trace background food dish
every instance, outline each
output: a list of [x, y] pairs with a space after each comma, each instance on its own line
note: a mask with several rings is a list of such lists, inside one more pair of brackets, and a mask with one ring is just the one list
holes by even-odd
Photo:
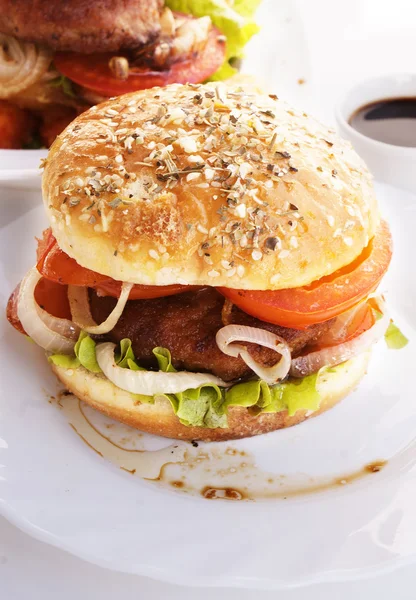
[[[300, 86], [292, 75], [294, 71], [302, 74], [301, 76], [308, 78], [309, 74], [309, 67], [306, 61], [306, 50], [298, 18], [293, 7], [284, 4], [278, 7], [277, 14], [272, 26], [267, 17], [270, 7], [260, 8], [260, 15], [262, 30], [261, 38], [257, 35], [250, 40], [247, 53], [242, 63], [241, 72], [250, 76], [254, 73], [263, 88], [267, 90], [272, 88], [278, 73], [287, 90], [287, 99], [291, 101], [299, 98], [303, 100], [308, 96], [305, 86]], [[39, 167], [40, 159], [46, 157], [47, 152], [43, 150], [35, 151], [22, 151], [0, 150], [0, 186], [11, 185], [18, 187], [34, 189], [40, 189], [40, 174]], [[282, 57], [288, 50], [292, 56], [291, 69], [287, 68]], [[294, 21], [288, 22], [284, 21], [288, 13]], [[269, 51], [273, 47], [273, 54]]]
[[[228, 79], [237, 70], [231, 65], [241, 58], [242, 49], [258, 29], [252, 16], [259, 1], [253, 0], [234, 5], [207, 3], [201, 7], [198, 2], [178, 0], [131, 0], [117, 4], [104, 0], [93, 4], [80, 0], [48, 2], [43, 0], [31, 5], [24, 0], [2, 0], [0, 11], [0, 148], [13, 149], [34, 149], [50, 146], [55, 138], [75, 117], [89, 107], [110, 97], [137, 90], [172, 83], [198, 83], [209, 79]], [[30, 5], [31, 19], [26, 18]]]

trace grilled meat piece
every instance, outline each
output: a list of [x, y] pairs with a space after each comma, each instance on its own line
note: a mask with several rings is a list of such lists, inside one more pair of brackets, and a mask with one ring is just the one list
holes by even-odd
[[164, 2], [160, 0], [123, 0], [119, 2], [112, 0], [52, 0], [0, 0], [0, 31], [24, 41], [36, 42], [58, 51], [70, 51], [86, 53], [117, 51], [121, 49], [136, 48], [151, 42], [159, 36], [161, 28], [160, 17]]
[[[204, 371], [212, 373], [226, 381], [230, 381], [251, 376], [252, 372], [241, 359], [228, 356], [222, 353], [217, 346], [215, 339], [217, 331], [223, 327], [222, 314], [225, 299], [213, 288], [204, 288], [200, 290], [157, 299], [128, 301], [122, 316], [113, 330], [104, 336], [98, 336], [100, 340], [108, 340], [117, 343], [124, 338], [130, 338], [135, 355], [142, 365], [152, 368], [157, 365], [151, 350], [160, 345], [170, 350], [175, 368], [197, 372]], [[312, 326], [304, 330], [289, 329], [261, 321], [245, 313], [234, 306], [226, 321], [265, 329], [285, 338], [295, 356], [308, 344], [316, 340], [329, 329], [332, 321]], [[91, 290], [90, 295], [91, 314], [96, 322], [104, 321], [115, 305], [116, 299], [107, 296], [101, 297]], [[275, 351], [253, 344], [246, 344], [254, 358], [267, 366], [275, 364], [277, 355]]]

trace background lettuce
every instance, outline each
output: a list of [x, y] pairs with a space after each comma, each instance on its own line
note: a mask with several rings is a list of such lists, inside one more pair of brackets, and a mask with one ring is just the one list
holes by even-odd
[[209, 79], [214, 80], [227, 79], [237, 72], [230, 64], [231, 59], [243, 57], [243, 48], [253, 35], [259, 31], [259, 28], [253, 20], [254, 14], [261, 0], [236, 0], [231, 4], [225, 0], [166, 0], [166, 5], [173, 10], [184, 13], [191, 14], [197, 17], [210, 16], [213, 23], [227, 38], [227, 47], [226, 60], [222, 67]]

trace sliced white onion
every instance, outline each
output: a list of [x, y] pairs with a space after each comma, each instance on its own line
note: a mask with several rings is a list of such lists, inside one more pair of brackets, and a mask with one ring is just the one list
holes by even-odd
[[117, 301], [116, 305], [105, 321], [97, 325], [93, 319], [90, 310], [88, 292], [88, 288], [84, 286], [78, 286], [68, 285], [68, 296], [72, 318], [74, 322], [82, 329], [88, 333], [95, 334], [103, 334], [112, 330], [116, 325], [125, 307], [131, 290], [134, 284], [128, 283], [123, 283], [120, 296]]
[[[240, 356], [247, 366], [251, 369], [262, 379], [268, 383], [273, 384], [285, 378], [289, 370], [291, 362], [291, 351], [286, 341], [282, 338], [266, 330], [247, 326], [237, 325], [227, 325], [219, 330], [216, 336], [216, 342], [220, 350], [225, 354], [229, 356], [236, 357]], [[280, 356], [276, 364], [271, 367], [266, 367], [257, 362], [250, 354], [245, 346], [233, 343], [237, 341], [251, 343], [266, 347], [275, 351]]]
[[350, 359], [367, 350], [376, 342], [383, 337], [388, 327], [390, 319], [384, 310], [384, 303], [378, 298], [378, 303], [380, 308], [383, 312], [383, 316], [375, 322], [371, 328], [349, 341], [309, 353], [309, 354], [292, 359], [290, 371], [290, 375], [294, 377], [304, 377], [310, 374], [315, 373], [321, 368], [325, 366], [332, 366], [337, 365]]
[[45, 74], [49, 67], [52, 59], [52, 54], [49, 50], [39, 47], [32, 43], [22, 42], [13, 37], [0, 33], [0, 98], [8, 98], [26, 89], [39, 80]]
[[190, 389], [197, 388], [202, 385], [207, 384], [213, 384], [225, 387], [229, 385], [219, 378], [211, 374], [185, 372], [169, 373], [160, 371], [156, 372], [150, 371], [135, 371], [117, 366], [115, 362], [114, 353], [116, 345], [110, 342], [108, 342], [97, 345], [96, 350], [97, 361], [105, 376], [114, 384], [118, 387], [129, 392], [149, 396], [171, 393], [178, 393]]
[[345, 337], [345, 334], [349, 326], [353, 320], [356, 314], [367, 300], [361, 302], [348, 311], [343, 313], [336, 318], [335, 321], [327, 332], [319, 338], [319, 344], [322, 346], [333, 346], [339, 343], [339, 341]]
[[46, 350], [57, 353], [71, 353], [79, 334], [79, 328], [67, 319], [61, 319], [54, 317], [42, 309], [36, 302], [34, 295], [35, 289], [41, 277], [35, 266], [26, 275], [21, 283], [18, 297], [17, 312], [18, 317], [26, 333], [40, 346]]

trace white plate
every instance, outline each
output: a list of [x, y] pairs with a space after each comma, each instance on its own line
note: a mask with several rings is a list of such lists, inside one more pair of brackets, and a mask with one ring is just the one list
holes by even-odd
[[[243, 62], [242, 73], [255, 75], [265, 88], [280, 93], [284, 91], [284, 95], [287, 100], [296, 104], [305, 105], [309, 93], [310, 70], [303, 29], [299, 16], [291, 0], [281, 0], [277, 3], [272, 0], [264, 0], [258, 11], [257, 20], [261, 28], [261, 33], [251, 40], [246, 49], [246, 57]], [[41, 181], [40, 160], [47, 157], [47, 150], [0, 150], [0, 187], [5, 186], [23, 188], [40, 189]], [[306, 79], [309, 85], [298, 85], [298, 79]]]
[[[416, 226], [416, 198], [409, 194], [380, 184], [378, 191], [384, 213], [391, 223], [396, 248], [391, 269], [383, 285], [394, 317], [412, 341], [406, 349], [388, 352], [383, 343], [375, 350], [369, 373], [356, 392], [330, 412], [294, 428], [238, 442], [207, 445], [195, 449], [186, 444], [189, 454], [203, 452], [205, 457], [191, 469], [181, 469], [188, 481], [202, 468], [211, 468], [211, 473], [203, 472], [201, 485], [221, 481], [224, 488], [237, 477], [223, 459], [230, 460], [229, 448], [247, 453], [246, 458], [237, 458], [237, 470], [249, 475], [248, 486], [257, 486], [253, 470], [240, 464], [256, 461], [260, 481], [266, 470], [274, 480], [271, 489], [281, 480], [281, 494], [293, 484], [310, 489], [329, 480], [346, 478], [370, 462], [383, 459], [389, 462], [380, 472], [321, 492], [256, 502], [209, 501], [156, 482], [145, 481], [117, 468], [117, 456], [112, 454], [113, 464], [93, 452], [76, 434], [67, 421], [76, 418], [47, 402], [47, 394], [56, 391], [56, 383], [40, 350], [11, 329], [3, 317], [0, 323], [0, 512], [26, 533], [102, 566], [183, 584], [280, 589], [314, 582], [347, 580], [367, 576], [413, 561], [416, 556], [416, 444], [416, 404], [414, 398], [414, 346], [416, 278], [411, 260]], [[34, 237], [45, 225], [41, 207], [35, 209], [0, 230], [0, 255], [5, 258], [1, 269], [0, 290], [3, 307], [12, 288], [34, 260]], [[134, 434], [107, 429], [142, 448], [154, 449], [169, 445], [169, 441]], [[174, 477], [178, 465], [165, 466], [163, 480]], [[87, 413], [97, 426], [105, 429], [105, 420]], [[133, 454], [121, 451], [121, 464], [131, 469], [125, 456]], [[227, 468], [219, 475], [213, 472], [225, 464]]]

